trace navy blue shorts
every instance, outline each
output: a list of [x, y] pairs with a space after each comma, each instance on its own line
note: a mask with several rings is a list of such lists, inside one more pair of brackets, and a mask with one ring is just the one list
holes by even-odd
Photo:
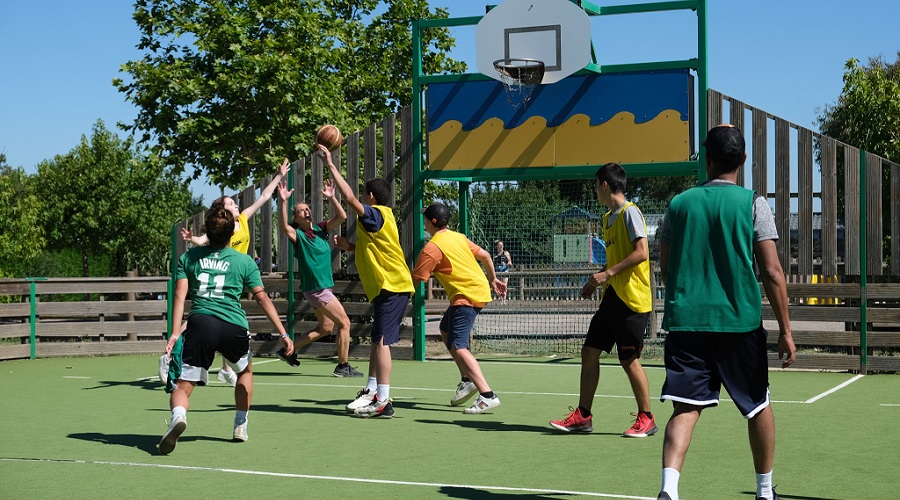
[[447, 348], [468, 349], [470, 344], [471, 331], [477, 316], [481, 309], [470, 306], [450, 306], [444, 314], [439, 326], [440, 331], [446, 334], [445, 340]]
[[373, 344], [377, 344], [381, 343], [387, 346], [395, 344], [399, 341], [400, 325], [408, 304], [410, 296], [408, 293], [399, 293], [383, 290], [372, 302], [374, 309], [374, 322], [371, 332], [371, 337]]
[[724, 332], [670, 332], [665, 341], [665, 357], [666, 379], [662, 389], [660, 401], [669, 400], [704, 407], [718, 405], [721, 385], [725, 387], [732, 400], [745, 418], [752, 418], [769, 404], [767, 351], [766, 344], [767, 331], [761, 326], [756, 330], [744, 333]]
[[592, 318], [585, 340], [584, 346], [593, 348], [610, 353], [613, 345], [617, 346], [619, 360], [626, 360], [635, 356], [639, 357], [643, 347], [645, 334], [650, 313], [638, 313], [631, 310], [618, 296], [612, 286], [608, 286], [597, 311]]

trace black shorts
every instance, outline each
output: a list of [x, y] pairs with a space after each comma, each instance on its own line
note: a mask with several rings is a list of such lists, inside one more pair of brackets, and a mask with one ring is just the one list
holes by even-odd
[[610, 353], [613, 345], [617, 346], [619, 360], [626, 360], [635, 356], [639, 357], [643, 347], [644, 338], [650, 313], [639, 313], [632, 310], [619, 298], [612, 286], [608, 286], [597, 311], [592, 318], [585, 340], [584, 346], [593, 348]]
[[[216, 317], [204, 314], [193, 314], [188, 318], [187, 327], [183, 334], [184, 340], [182, 355], [182, 366], [200, 369], [205, 372], [210, 368], [217, 352], [221, 353], [226, 360], [232, 365], [237, 364], [249, 354], [250, 336], [249, 332], [246, 328], [222, 320]], [[184, 380], [199, 379], [194, 381], [204, 380], [198, 375], [190, 377], [182, 376]]]
[[383, 290], [372, 302], [374, 309], [374, 322], [371, 331], [371, 337], [373, 344], [381, 343], [386, 346], [394, 345], [399, 341], [400, 327], [409, 302], [410, 294], [406, 293], [400, 293]]
[[669, 400], [703, 407], [718, 405], [720, 389], [723, 385], [743, 416], [749, 419], [764, 409], [769, 403], [766, 331], [761, 326], [756, 330], [744, 333], [724, 332], [670, 332], [665, 341], [665, 356], [666, 379], [662, 389], [660, 401]]

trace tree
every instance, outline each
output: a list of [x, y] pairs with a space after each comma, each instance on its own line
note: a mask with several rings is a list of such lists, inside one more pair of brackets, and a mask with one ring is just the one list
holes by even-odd
[[[234, 188], [244, 186], [250, 176], [266, 176], [283, 157], [296, 158], [309, 154], [315, 129], [323, 123], [333, 123], [345, 130], [358, 130], [411, 102], [411, 19], [447, 17], [445, 9], [431, 10], [425, 0], [367, 0], [352, 2], [336, 0], [208, 0], [202, 1], [136, 0], [134, 18], [142, 34], [138, 47], [146, 53], [141, 60], [128, 62], [121, 67], [130, 80], [116, 79], [113, 83], [140, 110], [135, 122], [122, 127], [137, 135], [177, 175], [192, 166], [194, 179], [206, 172], [212, 182]], [[454, 42], [446, 29], [431, 29], [423, 40], [425, 72], [464, 71], [465, 65], [446, 56]]]
[[32, 180], [21, 168], [13, 168], [8, 165], [5, 154], [0, 153], [0, 221], [4, 221], [0, 226], [0, 277], [22, 277], [28, 261], [39, 256], [45, 245], [44, 232], [39, 220], [43, 205], [40, 198], [35, 192]]
[[52, 251], [77, 247], [82, 259], [82, 276], [90, 276], [90, 256], [108, 255], [112, 257], [110, 273], [120, 275], [128, 269], [137, 268], [144, 272], [159, 272], [166, 264], [171, 224], [187, 216], [191, 198], [188, 188], [176, 174], [166, 171], [162, 164], [139, 154], [130, 139], [123, 141], [98, 120], [94, 126], [90, 139], [83, 135], [80, 144], [64, 155], [59, 155], [38, 165], [36, 192], [44, 204], [41, 224], [45, 228], [48, 246]]

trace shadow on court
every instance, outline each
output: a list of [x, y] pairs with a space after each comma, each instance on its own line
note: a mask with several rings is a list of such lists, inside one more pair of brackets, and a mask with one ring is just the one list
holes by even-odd
[[[481, 431], [496, 431], [537, 433], [554, 436], [565, 436], [574, 434], [556, 431], [548, 426], [548, 427], [519, 424], [510, 424], [502, 422], [470, 420], [457, 420], [449, 421], [424, 419], [416, 421], [422, 423], [433, 424], [453, 425], [469, 429]], [[589, 434], [600, 436], [621, 436], [621, 433], [603, 433], [595, 432]], [[472, 418], [479, 418], [476, 415]]]
[[[783, 499], [802, 500], [843, 500], [838, 497], [823, 497], [811, 496], [795, 495], [785, 494], [779, 490], [777, 492], [779, 497]], [[747, 491], [742, 492], [744, 494], [755, 497], [756, 491]], [[776, 490], [778, 489], [776, 486]]]
[[145, 390], [162, 390], [163, 385], [155, 376], [153, 378], [129, 381], [123, 381], [119, 380], [111, 381], [98, 381], [96, 386], [83, 388], [82, 390], [89, 390], [104, 389], [124, 386], [137, 388]]
[[523, 500], [535, 500], [546, 499], [548, 500], [563, 497], [572, 496], [574, 495], [562, 493], [547, 495], [528, 493], [506, 493], [493, 491], [489, 491], [472, 488], [467, 488], [452, 486], [442, 486], [439, 490], [440, 493], [452, 498], [466, 499], [475, 500], [505, 498]]
[[[157, 446], [163, 434], [155, 435], [123, 434], [83, 433], [74, 433], [67, 436], [68, 438], [110, 445], [122, 446], [129, 448], [135, 448], [152, 455], [160, 455]], [[203, 436], [183, 436], [179, 439], [179, 443], [202, 441], [231, 442], [231, 439]]]

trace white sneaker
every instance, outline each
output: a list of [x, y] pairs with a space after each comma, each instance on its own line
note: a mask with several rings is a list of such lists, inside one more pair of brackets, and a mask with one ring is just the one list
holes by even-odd
[[233, 387], [235, 386], [238, 378], [237, 374], [232, 370], [219, 369], [217, 376], [217, 379], [221, 382], [229, 385]]
[[456, 392], [452, 399], [450, 404], [453, 406], [458, 406], [463, 404], [471, 398], [475, 394], [478, 392], [474, 383], [470, 381], [466, 382], [461, 381], [458, 385]]
[[464, 413], [469, 414], [479, 414], [500, 406], [500, 400], [496, 395], [492, 398], [485, 398], [480, 395], [479, 396], [475, 403], [470, 407], [464, 410]]
[[167, 384], [168, 378], [168, 373], [170, 361], [170, 358], [168, 354], [163, 354], [159, 359], [158, 371], [158, 375], [160, 380], [163, 384]]
[[367, 406], [376, 399], [377, 393], [366, 388], [358, 392], [357, 397], [350, 403], [346, 405], [345, 409], [349, 412], [354, 412], [358, 409]]
[[166, 432], [163, 436], [158, 446], [160, 453], [166, 455], [172, 452], [176, 446], [178, 439], [186, 428], [186, 417], [182, 416], [178, 416], [173, 418]]
[[243, 423], [235, 426], [233, 432], [233, 440], [235, 441], [246, 442], [249, 438], [247, 430], [247, 423], [246, 421]]

